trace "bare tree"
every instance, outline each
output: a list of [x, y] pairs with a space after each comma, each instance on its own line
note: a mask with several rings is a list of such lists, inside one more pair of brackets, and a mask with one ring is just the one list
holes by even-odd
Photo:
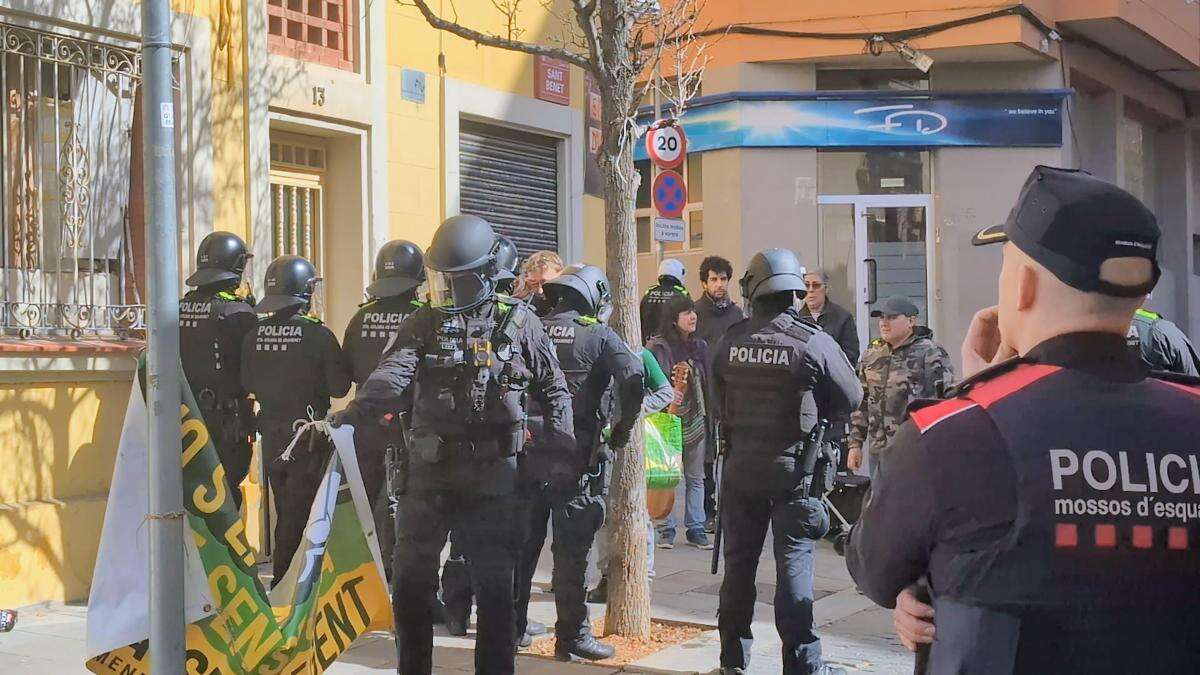
[[[401, 0], [416, 7], [431, 26], [482, 45], [560, 59], [585, 70], [595, 78], [601, 92], [603, 144], [597, 160], [604, 178], [607, 273], [612, 289], [614, 311], [611, 322], [619, 334], [632, 345], [641, 344], [636, 267], [637, 235], [634, 220], [635, 199], [641, 178], [634, 166], [634, 144], [642, 134], [636, 120], [638, 106], [656, 86], [679, 114], [699, 89], [708, 43], [695, 34], [705, 0], [589, 0], [542, 0], [543, 9], [558, 19], [559, 33], [546, 45], [523, 41], [517, 23], [520, 0], [492, 0], [506, 24], [506, 35], [489, 34], [437, 15], [426, 0]], [[609, 598], [604, 633], [638, 637], [650, 634], [650, 598], [646, 559], [644, 459], [639, 424], [634, 437], [628, 448], [618, 454], [613, 473], [610, 524], [616, 556], [609, 566]], [[653, 73], [666, 69], [670, 85], [660, 85]]]

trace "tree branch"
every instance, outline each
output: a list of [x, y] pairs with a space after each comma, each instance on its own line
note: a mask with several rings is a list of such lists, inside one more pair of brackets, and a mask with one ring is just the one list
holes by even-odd
[[596, 5], [595, 0], [574, 0], [576, 20], [586, 41], [588, 53], [593, 66], [592, 72], [602, 77], [605, 73], [606, 68], [603, 60], [597, 34], [598, 28], [594, 16]]
[[487, 34], [438, 17], [429, 6], [426, 0], [412, 0], [415, 5], [430, 25], [435, 28], [482, 45], [559, 59], [587, 70], [592, 70], [593, 66], [587, 58], [563, 49], [543, 46]]

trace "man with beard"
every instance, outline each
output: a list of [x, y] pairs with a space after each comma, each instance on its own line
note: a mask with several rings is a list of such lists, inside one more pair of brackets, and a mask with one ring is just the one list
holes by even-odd
[[[709, 256], [702, 260], [699, 271], [703, 292], [702, 297], [695, 302], [694, 309], [697, 315], [697, 325], [695, 337], [711, 347], [723, 336], [729, 328], [745, 318], [742, 308], [729, 297], [728, 285], [732, 275], [732, 266], [728, 260], [719, 256]], [[715, 451], [709, 443], [704, 464], [704, 498], [706, 517], [704, 528], [707, 533], [715, 533], [714, 524], [716, 510], [715, 497], [716, 489], [714, 477]]]

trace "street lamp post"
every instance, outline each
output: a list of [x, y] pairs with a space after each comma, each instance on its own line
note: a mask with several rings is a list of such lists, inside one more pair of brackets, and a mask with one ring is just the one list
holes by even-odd
[[157, 675], [173, 675], [185, 672], [184, 559], [184, 521], [180, 443], [181, 423], [181, 395], [177, 293], [178, 263], [175, 142], [174, 137], [175, 116], [172, 86], [171, 0], [142, 0], [143, 43], [142, 48], [142, 116], [146, 250], [148, 289], [148, 349], [145, 384], [149, 417], [149, 613], [150, 621], [149, 636], [152, 671]]

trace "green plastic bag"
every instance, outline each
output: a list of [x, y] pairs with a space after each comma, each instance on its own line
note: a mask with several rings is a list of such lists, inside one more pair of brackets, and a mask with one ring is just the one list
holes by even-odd
[[678, 416], [663, 412], [658, 412], [644, 417], [645, 471], [648, 490], [667, 489], [674, 488], [682, 480], [682, 424]]

